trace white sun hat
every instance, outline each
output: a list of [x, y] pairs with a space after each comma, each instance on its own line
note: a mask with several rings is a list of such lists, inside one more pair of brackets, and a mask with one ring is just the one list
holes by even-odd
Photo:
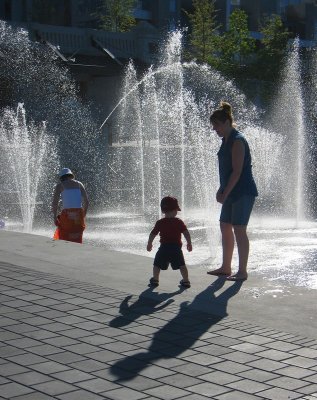
[[74, 176], [74, 175], [70, 169], [68, 168], [64, 168], [60, 171], [59, 176], [60, 178], [66, 175], [70, 175]]

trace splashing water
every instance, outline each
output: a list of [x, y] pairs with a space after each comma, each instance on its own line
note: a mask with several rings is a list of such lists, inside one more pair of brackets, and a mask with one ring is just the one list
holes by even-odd
[[16, 112], [9, 109], [5, 109], [1, 117], [0, 124], [0, 145], [3, 150], [2, 161], [2, 167], [5, 172], [6, 176], [12, 178], [14, 182], [14, 188], [17, 195], [22, 217], [24, 232], [32, 232], [32, 227], [35, 208], [37, 202], [38, 190], [42, 180], [46, 180], [51, 169], [56, 169], [57, 164], [56, 143], [53, 137], [48, 135], [46, 131], [46, 126], [44, 122], [39, 126], [32, 124], [27, 124], [26, 119], [25, 110], [23, 104], [19, 103]]

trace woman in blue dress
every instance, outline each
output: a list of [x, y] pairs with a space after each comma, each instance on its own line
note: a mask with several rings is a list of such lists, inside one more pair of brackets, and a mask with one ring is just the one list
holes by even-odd
[[[213, 129], [222, 140], [222, 144], [218, 153], [220, 186], [217, 192], [216, 197], [217, 201], [222, 204], [220, 219], [220, 226], [222, 237], [223, 261], [220, 268], [207, 272], [208, 274], [220, 276], [226, 276], [227, 280], [236, 281], [246, 280], [248, 276], [247, 271], [247, 267], [249, 251], [249, 240], [247, 234], [247, 227], [254, 203], [255, 199], [258, 194], [257, 189], [252, 173], [251, 155], [248, 143], [242, 134], [236, 129], [234, 124], [231, 105], [225, 102], [221, 102], [220, 107], [211, 113], [210, 120]], [[236, 240], [239, 258], [239, 262], [238, 271], [232, 275], [231, 265], [234, 247], [234, 239]]]

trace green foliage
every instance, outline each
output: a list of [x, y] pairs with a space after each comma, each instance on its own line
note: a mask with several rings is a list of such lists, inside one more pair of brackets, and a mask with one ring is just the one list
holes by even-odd
[[221, 54], [221, 62], [223, 69], [229, 71], [238, 67], [239, 68], [243, 67], [243, 63], [247, 61], [247, 58], [255, 51], [255, 40], [250, 35], [248, 27], [248, 18], [246, 12], [240, 9], [236, 9], [231, 13], [229, 20], [229, 30], [222, 35], [220, 44]]
[[265, 19], [264, 23], [260, 31], [262, 33], [261, 46], [257, 55], [257, 60], [254, 66], [253, 73], [256, 78], [264, 80], [273, 81], [279, 77], [279, 72], [282, 66], [283, 61], [287, 51], [287, 45], [290, 34], [285, 28], [279, 15], [273, 15]]
[[216, 32], [219, 27], [216, 22], [215, 0], [193, 0], [193, 4], [194, 10], [192, 14], [184, 10], [189, 19], [191, 25], [192, 31], [190, 35], [190, 56], [197, 59], [199, 61], [212, 63], [214, 60], [214, 54], [217, 48], [217, 39]]
[[103, 0], [103, 3], [98, 12], [96, 16], [100, 19], [101, 23], [100, 27], [108, 31], [117, 32], [125, 32], [130, 30], [136, 23], [136, 21], [132, 14], [133, 10], [135, 6], [135, 0]]

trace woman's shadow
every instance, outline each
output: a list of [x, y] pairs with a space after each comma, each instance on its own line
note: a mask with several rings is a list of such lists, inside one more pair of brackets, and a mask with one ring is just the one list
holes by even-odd
[[[223, 291], [217, 298], [214, 294], [221, 289], [225, 282], [225, 278], [216, 278], [218, 279], [196, 296], [191, 303], [187, 302], [181, 303], [178, 314], [161, 328], [153, 335], [152, 342], [147, 351], [143, 351], [116, 361], [111, 368], [111, 372], [120, 380], [128, 380], [132, 379], [156, 360], [178, 357], [184, 352], [192, 347], [198, 339], [214, 325], [220, 322], [223, 318], [227, 316], [227, 306], [229, 299], [239, 292], [242, 282], [236, 282]], [[201, 312], [202, 305], [206, 306], [210, 306], [209, 312]]]

